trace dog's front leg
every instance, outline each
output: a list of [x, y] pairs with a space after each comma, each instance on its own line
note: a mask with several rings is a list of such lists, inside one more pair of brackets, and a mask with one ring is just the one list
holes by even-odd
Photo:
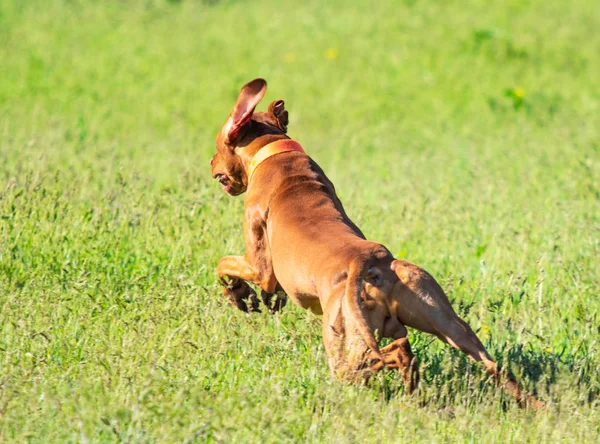
[[[237, 308], [245, 312], [252, 311], [259, 311], [259, 301], [254, 290], [248, 284], [249, 281], [261, 288], [261, 297], [263, 302], [267, 307], [271, 314], [282, 309], [286, 302], [286, 297], [283, 290], [276, 280], [269, 266], [266, 272], [253, 266], [247, 256], [226, 256], [220, 259], [218, 269], [218, 275], [222, 285], [224, 294], [229, 302]], [[250, 311], [247, 302], [247, 300], [250, 304]]]
[[261, 298], [264, 305], [268, 307], [269, 313], [273, 314], [283, 309], [287, 302], [287, 296], [285, 292], [278, 282], [276, 288], [273, 292], [268, 292], [264, 290], [261, 290]]
[[[219, 279], [223, 287], [223, 292], [228, 301], [237, 308], [245, 312], [252, 311], [259, 311], [259, 301], [255, 291], [248, 284], [248, 282], [256, 283], [257, 273], [254, 268], [244, 256], [226, 256], [220, 259], [218, 267], [218, 273]], [[250, 304], [250, 311], [247, 302], [247, 300]]]
[[286, 297], [274, 274], [266, 231], [266, 223], [263, 216], [263, 212], [256, 205], [246, 209], [244, 220], [244, 230], [247, 252], [244, 256], [224, 256], [219, 262], [218, 275], [223, 287], [224, 294], [229, 301], [240, 310], [247, 312], [249, 311], [246, 300], [250, 301], [250, 311], [259, 311], [259, 301], [254, 290], [248, 285], [248, 281], [261, 288], [261, 295], [263, 302], [271, 313], [278, 311], [285, 305]]

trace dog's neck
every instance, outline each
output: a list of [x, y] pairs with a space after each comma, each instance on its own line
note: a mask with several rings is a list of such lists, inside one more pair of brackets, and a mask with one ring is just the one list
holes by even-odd
[[247, 145], [238, 151], [246, 176], [248, 181], [252, 170], [252, 161], [257, 153], [264, 147], [274, 142], [281, 140], [291, 140], [287, 136], [279, 134], [266, 134], [254, 139]]
[[302, 146], [297, 142], [291, 139], [280, 139], [264, 146], [255, 154], [250, 164], [248, 174], [248, 182], [251, 179], [253, 174], [262, 162], [275, 155], [288, 152], [297, 152], [304, 153]]

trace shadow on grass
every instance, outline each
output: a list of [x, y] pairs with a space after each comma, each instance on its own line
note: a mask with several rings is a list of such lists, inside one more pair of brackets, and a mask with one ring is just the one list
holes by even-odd
[[[542, 350], [534, 350], [531, 346], [503, 344], [492, 348], [490, 353], [501, 367], [506, 369], [515, 376], [525, 391], [549, 404], [557, 403], [565, 393], [566, 388], [577, 400], [578, 404], [591, 404], [600, 400], [600, 375], [597, 371], [591, 358], [578, 351], [572, 352], [565, 349], [559, 353]], [[473, 362], [460, 352], [449, 348], [430, 347], [426, 346], [414, 351], [419, 363], [421, 380], [420, 385], [420, 395], [423, 399], [421, 405], [434, 405], [443, 409], [454, 404], [463, 402], [467, 397], [469, 403], [479, 403], [490, 397], [498, 395], [501, 391], [491, 381], [483, 366]], [[373, 388], [381, 391], [381, 396], [389, 402], [404, 391], [400, 376], [397, 372], [388, 372], [382, 376], [374, 379]], [[509, 394], [501, 394], [507, 402], [510, 398]]]

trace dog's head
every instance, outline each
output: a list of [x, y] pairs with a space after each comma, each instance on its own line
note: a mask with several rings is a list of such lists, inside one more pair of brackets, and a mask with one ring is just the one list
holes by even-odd
[[258, 78], [248, 83], [242, 88], [236, 103], [231, 113], [216, 138], [216, 154], [211, 158], [212, 177], [218, 180], [225, 192], [235, 197], [247, 190], [248, 179], [247, 168], [254, 154], [263, 146], [273, 140], [275, 136], [285, 136], [288, 123], [288, 113], [284, 108], [284, 100], [278, 100], [271, 103], [267, 112], [254, 112], [255, 108], [263, 97], [266, 91], [267, 85], [265, 80]]

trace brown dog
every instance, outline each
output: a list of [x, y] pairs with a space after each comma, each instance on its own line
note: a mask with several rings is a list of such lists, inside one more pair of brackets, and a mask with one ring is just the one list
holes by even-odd
[[[406, 261], [396, 260], [383, 245], [367, 240], [358, 227], [348, 218], [332, 184], [318, 165], [293, 141], [286, 136], [288, 114], [281, 100], [273, 102], [266, 113], [253, 111], [266, 92], [266, 81], [257, 78], [243, 87], [231, 114], [216, 138], [216, 153], [211, 160], [212, 175], [228, 194], [235, 196], [246, 191], [244, 229], [247, 252], [244, 256], [225, 256], [219, 262], [218, 273], [226, 298], [238, 308], [248, 312], [247, 300], [254, 311], [258, 309], [258, 300], [248, 281], [262, 288], [263, 302], [272, 310], [278, 310], [283, 302], [282, 289], [297, 305], [323, 315], [323, 337], [332, 374], [351, 380], [365, 378], [381, 368], [397, 368], [402, 372], [407, 391], [412, 392], [418, 382], [418, 369], [407, 338], [407, 326], [432, 334], [484, 365], [488, 372], [524, 405], [531, 403], [538, 407], [538, 401], [522, 392], [514, 378], [499, 369], [469, 325], [457, 316], [440, 286], [426, 271]], [[382, 338], [393, 338], [392, 344], [380, 349], [377, 342]], [[273, 306], [270, 301], [274, 293], [278, 293]]]

